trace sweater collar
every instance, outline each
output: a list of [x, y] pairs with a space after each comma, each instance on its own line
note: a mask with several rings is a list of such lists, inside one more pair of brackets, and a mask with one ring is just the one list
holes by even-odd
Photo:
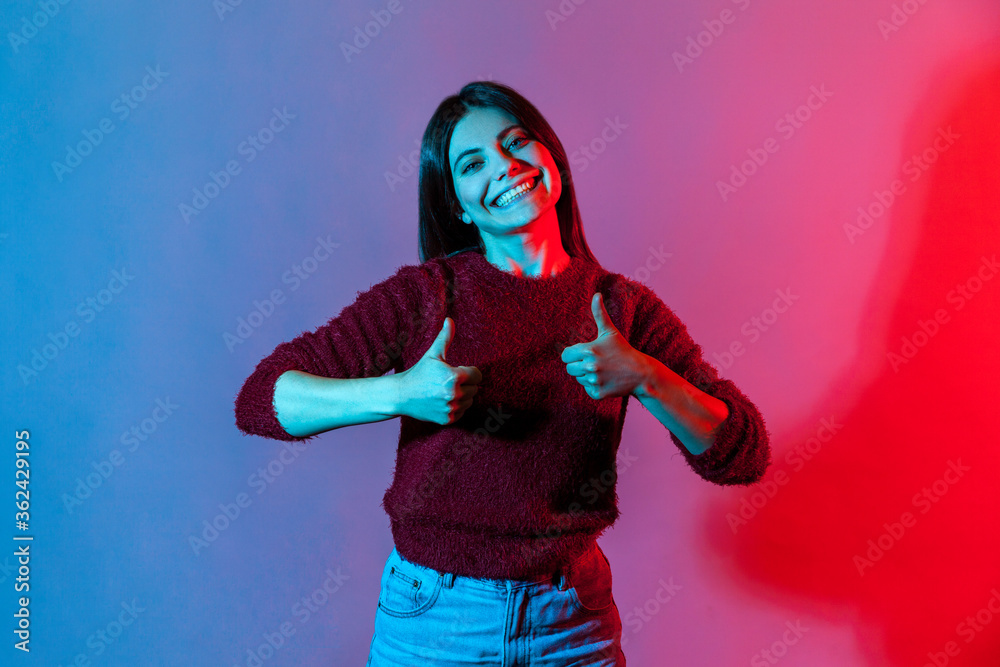
[[496, 283], [526, 287], [533, 286], [545, 286], [569, 284], [573, 279], [579, 276], [586, 262], [586, 258], [570, 256], [570, 261], [557, 275], [537, 276], [520, 276], [508, 271], [502, 270], [488, 261], [483, 253], [472, 251], [464, 254], [469, 256], [470, 266], [474, 267], [485, 277]]

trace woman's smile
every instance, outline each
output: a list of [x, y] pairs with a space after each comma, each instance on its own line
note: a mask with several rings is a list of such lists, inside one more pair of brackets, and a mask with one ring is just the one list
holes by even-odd
[[541, 181], [541, 174], [537, 175], [515, 187], [509, 188], [496, 198], [490, 205], [500, 209], [506, 208], [524, 199], [529, 196], [536, 190], [537, 186]]

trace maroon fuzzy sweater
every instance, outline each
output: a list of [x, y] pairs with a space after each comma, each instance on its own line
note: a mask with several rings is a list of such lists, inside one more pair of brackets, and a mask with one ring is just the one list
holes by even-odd
[[749, 484], [759, 480], [770, 462], [769, 438], [760, 412], [730, 380], [721, 379], [675, 314], [646, 286], [577, 256], [556, 276], [526, 277], [500, 270], [474, 249], [414, 265], [401, 266], [394, 275], [365, 291], [326, 324], [278, 346], [251, 374], [236, 397], [236, 424], [243, 432], [281, 440], [308, 440], [288, 434], [277, 420], [273, 402], [275, 380], [286, 370], [296, 369], [324, 377], [355, 378], [402, 372], [416, 363], [431, 345], [449, 315], [456, 329], [445, 360], [451, 366], [476, 366], [484, 376], [473, 402], [459, 421], [446, 426], [402, 416], [393, 480], [383, 499], [395, 544], [402, 557], [431, 568], [474, 577], [522, 579], [551, 571], [580, 554], [617, 519], [616, 458], [629, 397], [590, 398], [559, 357], [565, 347], [596, 338], [590, 298], [600, 290], [611, 321], [635, 349], [654, 358], [729, 407], [729, 417], [717, 428], [715, 444], [701, 455], [692, 455], [674, 434], [669, 435], [696, 474], [716, 484]]

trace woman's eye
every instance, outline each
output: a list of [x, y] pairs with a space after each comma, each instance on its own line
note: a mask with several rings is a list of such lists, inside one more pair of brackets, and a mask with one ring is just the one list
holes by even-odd
[[[515, 147], [519, 148], [521, 147], [530, 141], [529, 138], [521, 136], [516, 138], [511, 142], [510, 147]], [[463, 174], [467, 173], [471, 167], [481, 163], [477, 161], [474, 161], [467, 164], [461, 171], [462, 175]]]

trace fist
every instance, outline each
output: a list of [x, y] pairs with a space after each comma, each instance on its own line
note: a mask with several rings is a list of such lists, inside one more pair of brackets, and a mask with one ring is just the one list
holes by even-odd
[[454, 336], [455, 322], [447, 316], [441, 330], [431, 345], [418, 362], [401, 374], [401, 413], [416, 419], [448, 426], [461, 418], [472, 402], [482, 378], [481, 372], [474, 366], [451, 366], [446, 361], [447, 350]]
[[604, 307], [602, 294], [594, 293], [591, 304], [593, 317], [597, 327], [597, 337], [592, 341], [565, 347], [560, 358], [566, 365], [566, 371], [582, 385], [589, 396], [595, 399], [630, 395], [644, 380], [645, 366], [642, 362], [642, 354], [633, 348], [612, 323]]

